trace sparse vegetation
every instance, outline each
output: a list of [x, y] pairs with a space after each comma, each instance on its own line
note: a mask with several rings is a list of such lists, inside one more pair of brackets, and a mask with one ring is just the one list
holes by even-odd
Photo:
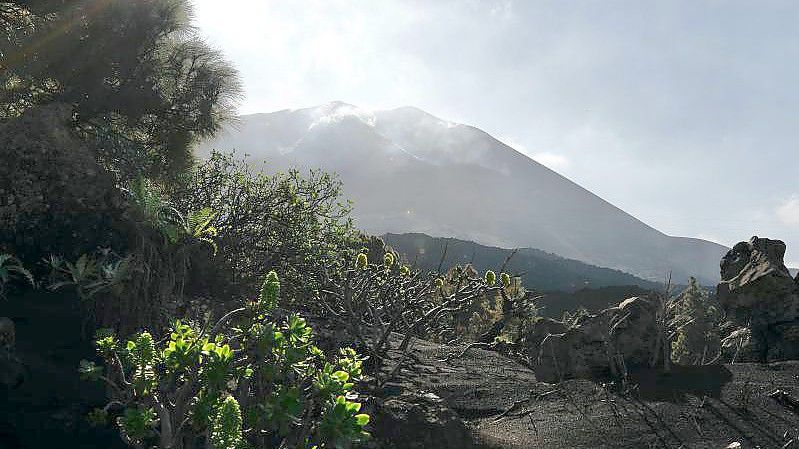
[[[499, 337], [514, 339], [526, 322], [534, 317], [534, 304], [519, 283], [506, 274], [500, 276], [508, 285], [500, 285], [490, 282], [491, 274], [480, 276], [470, 267], [453, 267], [446, 275], [410, 269], [407, 265], [395, 264], [396, 256], [388, 250], [383, 254], [373, 254], [379, 263], [371, 263], [366, 253], [358, 252], [349, 268], [338, 274], [328, 274], [328, 283], [323, 287], [319, 301], [310, 304], [314, 312], [329, 318], [346, 330], [369, 357], [368, 365], [378, 386], [390, 380], [398, 371], [412, 347], [414, 337], [443, 342], [492, 343]], [[389, 357], [389, 351], [399, 351], [402, 355], [388, 371], [382, 371]]]
[[[748, 292], [727, 290], [740, 315], [732, 334], [719, 302], [692, 279], [684, 292], [674, 296], [669, 282], [663, 291], [651, 295], [653, 284], [617, 270], [595, 267], [533, 249], [506, 250], [421, 235], [389, 235], [396, 248], [357, 230], [337, 176], [316, 170], [275, 172], [220, 151], [196, 161], [191, 149], [232, 117], [240, 86], [234, 69], [193, 29], [189, 0], [34, 0], [0, 3], [0, 301], [0, 388], [3, 394], [0, 447], [43, 447], [13, 438], [34, 438], [39, 430], [56, 436], [45, 447], [55, 447], [71, 438], [87, 447], [122, 445], [135, 449], [343, 449], [358, 447], [395, 447], [409, 439], [414, 447], [479, 447], [512, 439], [514, 447], [543, 446], [569, 426], [587, 425], [592, 435], [613, 419], [612, 437], [623, 435], [631, 421], [637, 443], [671, 447], [689, 446], [672, 427], [675, 416], [700, 434], [725, 425], [763, 448], [794, 441], [786, 431], [780, 439], [768, 433], [785, 422], [797, 429], [796, 416], [776, 413], [758, 421], [755, 431], [735, 427], [757, 414], [768, 398], [795, 413], [795, 365], [770, 364], [773, 393], [764, 395], [766, 384], [746, 373], [744, 383], [735, 377], [751, 366], [712, 365], [750, 350], [767, 362], [795, 354], [796, 322], [782, 322], [786, 302], [778, 296], [771, 309], [753, 312], [747, 294], [762, 294], [756, 280], [768, 275], [767, 290], [795, 300], [797, 282], [781, 262], [784, 246], [755, 239], [727, 255], [721, 267], [730, 288], [750, 283]], [[479, 188], [463, 194], [486, 218], [513, 222], [513, 215], [497, 217], [483, 209], [500, 195]], [[522, 418], [529, 418], [537, 444], [508, 435]], [[382, 179], [386, 203], [415, 190]], [[550, 312], [563, 320], [539, 317], [544, 290], [550, 290]], [[34, 418], [16, 420], [24, 401], [31, 402]], [[486, 440], [466, 445], [487, 427], [493, 432]], [[672, 409], [696, 396], [692, 410]], [[760, 250], [757, 267], [743, 256]], [[114, 437], [92, 445], [98, 434]], [[380, 431], [384, 439], [369, 443]]]

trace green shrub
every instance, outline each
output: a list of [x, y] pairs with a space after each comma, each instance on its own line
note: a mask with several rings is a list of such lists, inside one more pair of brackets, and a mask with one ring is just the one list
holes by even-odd
[[10, 284], [21, 281], [32, 286], [36, 285], [35, 279], [31, 272], [24, 267], [21, 261], [12, 255], [8, 254], [0, 254], [0, 301], [6, 298], [7, 289]]
[[185, 241], [197, 240], [209, 244], [216, 253], [217, 247], [214, 239], [217, 235], [217, 229], [210, 223], [217, 217], [217, 212], [207, 206], [196, 209], [190, 209], [185, 213], [173, 206], [161, 187], [157, 184], [143, 176], [138, 176], [131, 184], [129, 189], [127, 189], [135, 215], [134, 220], [141, 226], [154, 229], [169, 243], [174, 245]]
[[213, 273], [212, 259], [217, 249], [215, 240], [216, 230], [211, 223], [217, 214], [208, 207], [186, 213], [175, 208], [157, 184], [140, 177], [127, 189], [129, 205], [124, 216], [127, 240], [126, 250], [124, 257], [109, 248], [82, 254], [73, 261], [53, 254], [46, 261], [50, 271], [49, 289], [53, 290], [69, 287], [74, 288], [85, 307], [86, 322], [95, 321], [99, 326], [110, 327], [126, 332], [145, 326], [165, 324], [172, 313], [185, 302], [186, 296], [203, 293], [203, 283], [209, 272]]
[[69, 286], [74, 287], [79, 298], [84, 301], [91, 301], [96, 295], [119, 286], [129, 279], [131, 272], [130, 257], [123, 258], [107, 250], [96, 255], [82, 254], [74, 263], [56, 256], [51, 256], [46, 262], [50, 269], [50, 283], [46, 286], [51, 290], [57, 290]]
[[[322, 289], [318, 300], [308, 304], [311, 312], [329, 318], [346, 330], [360, 348], [369, 356], [370, 372], [374, 374], [374, 380], [378, 387], [391, 379], [403, 362], [402, 356], [397, 364], [396, 356], [387, 358], [388, 350], [395, 349], [407, 355], [415, 337], [448, 342], [456, 340], [493, 342], [496, 338], [505, 335], [511, 338], [530, 311], [527, 306], [529, 298], [516, 277], [509, 288], [488, 284], [485, 276], [480, 276], [470, 267], [455, 267], [443, 276], [433, 272], [423, 272], [395, 262], [387, 267], [385, 255], [371, 247], [369, 251], [379, 263], [370, 263], [363, 252], [353, 257], [345, 270], [328, 279]], [[388, 370], [379, 369], [389, 360], [396, 365]], [[388, 253], [391, 248], [381, 248]]]
[[110, 400], [104, 411], [91, 414], [95, 420], [106, 412], [118, 415], [116, 422], [123, 437], [132, 447], [185, 448], [240, 448], [247, 444], [262, 448], [294, 447], [345, 448], [368, 437], [364, 429], [370, 418], [361, 412], [354, 387], [362, 375], [362, 361], [352, 349], [344, 349], [331, 361], [313, 344], [313, 332], [304, 319], [294, 314], [284, 318], [272, 307], [280, 285], [275, 274], [271, 272], [260, 297], [246, 306], [228, 312], [212, 326], [198, 326], [178, 321], [171, 326], [163, 342], [155, 342], [149, 332], [140, 332], [124, 345], [111, 334], [98, 339], [96, 345], [103, 367], [84, 361], [79, 369], [84, 378], [104, 381], [109, 386]]
[[206, 250], [207, 244], [198, 240], [172, 244], [162, 240], [143, 239], [142, 246], [136, 248], [123, 257], [108, 249], [85, 254], [72, 261], [54, 255], [45, 260], [50, 271], [46, 285], [50, 290], [72, 289], [81, 301], [85, 330], [92, 324], [102, 327], [109, 327], [127, 333], [139, 328], [167, 322], [177, 309], [183, 306], [190, 296], [185, 291], [198, 282], [193, 280], [203, 276], [190, 268], [195, 261], [211, 258], [211, 250]]
[[[515, 342], [521, 335], [525, 327], [529, 327], [538, 315], [534, 301], [536, 298], [532, 297], [523, 286], [519, 277], [512, 277], [506, 273], [501, 273], [500, 278], [501, 284], [497, 285], [497, 275], [489, 269], [483, 276], [483, 281], [488, 288], [483, 290], [473, 301], [464, 304], [449, 317], [451, 332], [445, 334], [447, 339], [459, 339], [469, 341], [480, 341], [488, 343], [499, 337], [507, 341]], [[471, 265], [452, 267], [442, 278], [441, 287], [444, 292], [451, 293], [477, 279], [478, 273]]]
[[199, 210], [209, 206], [215, 213], [209, 224], [217, 233], [218, 254], [209, 273], [217, 272], [215, 280], [210, 279], [207, 288], [215, 295], [240, 295], [255, 290], [269, 270], [282, 272], [288, 300], [303, 302], [315, 296], [325, 279], [349, 263], [359, 240], [349, 216], [350, 208], [340, 198], [340, 183], [329, 175], [314, 171], [305, 176], [296, 171], [267, 175], [251, 167], [244, 160], [235, 160], [231, 155], [214, 152], [208, 160], [199, 164], [182, 179], [179, 185], [169, 195], [178, 210]]

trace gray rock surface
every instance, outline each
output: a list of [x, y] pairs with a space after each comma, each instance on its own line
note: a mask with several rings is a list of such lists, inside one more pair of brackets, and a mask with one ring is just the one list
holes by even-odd
[[0, 247], [25, 261], [36, 263], [45, 254], [58, 254], [70, 258], [93, 251], [98, 247], [122, 248], [126, 226], [123, 222], [125, 202], [123, 193], [116, 186], [116, 179], [98, 161], [99, 149], [77, 138], [69, 125], [71, 118], [71, 106], [56, 103], [29, 109], [19, 118], [0, 123], [0, 213]]
[[433, 393], [405, 393], [399, 396], [378, 401], [372, 412], [375, 424], [372, 433], [378, 442], [381, 449], [424, 449], [428, 448], [447, 449], [475, 449], [485, 447], [477, 441], [465, 423], [454, 411], [446, 406], [441, 398]]
[[569, 326], [561, 321], [545, 317], [537, 320], [534, 325], [527, 329], [520, 339], [520, 343], [525, 353], [529, 354], [533, 354], [537, 357], [541, 344], [549, 335], [556, 334], [562, 334], [568, 331]]
[[720, 265], [722, 281], [718, 284], [717, 291], [718, 299], [730, 319], [743, 329], [748, 329], [751, 335], [739, 349], [745, 360], [766, 361], [799, 358], [799, 279], [794, 279], [783, 261], [786, 248], [784, 242], [755, 236], [747, 242], [738, 242], [723, 258]]
[[540, 320], [529, 334], [533, 335], [547, 333], [538, 346], [529, 345], [526, 349], [536, 355], [534, 362], [536, 374], [539, 380], [553, 382], [574, 378], [594, 378], [620, 374], [621, 370], [645, 366], [652, 360], [658, 336], [656, 321], [656, 305], [650, 300], [639, 296], [622, 301], [618, 306], [606, 309], [596, 314], [583, 316], [572, 326], [560, 333], [555, 333], [550, 330], [558, 327], [549, 320]]

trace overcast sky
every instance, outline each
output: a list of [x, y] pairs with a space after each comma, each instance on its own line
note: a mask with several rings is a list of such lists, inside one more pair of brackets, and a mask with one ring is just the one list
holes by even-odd
[[196, 0], [196, 23], [208, 40], [222, 50], [241, 72], [246, 94], [241, 114], [312, 106], [339, 100], [374, 110], [413, 105], [442, 118], [479, 127], [656, 228], [671, 235], [700, 237], [730, 245], [754, 235], [783, 239], [788, 245], [787, 262], [799, 267], [799, 3], [792, 1], [637, 1], [387, 0], [339, 1]]

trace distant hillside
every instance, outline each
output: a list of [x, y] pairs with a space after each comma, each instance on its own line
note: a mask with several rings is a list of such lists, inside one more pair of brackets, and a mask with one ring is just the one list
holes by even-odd
[[[523, 248], [518, 250], [506, 267], [506, 272], [522, 274], [524, 286], [537, 291], [553, 291], [572, 292], [586, 288], [597, 288], [611, 286], [629, 286], [633, 285], [645, 288], [657, 288], [657, 284], [617, 270], [597, 267], [575, 260], [568, 259], [536, 249]], [[457, 264], [471, 263], [479, 272], [489, 269], [498, 270], [513, 250], [481, 245], [473, 242], [450, 238], [436, 238], [419, 233], [385, 234], [382, 239], [399, 253], [407, 257], [409, 262], [426, 269], [437, 269], [446, 245], [447, 250], [443, 265], [445, 269]]]
[[454, 237], [493, 246], [537, 248], [593, 265], [618, 269], [655, 282], [672, 272], [677, 282], [685, 282], [692, 274], [708, 285], [719, 281], [718, 261], [729, 248], [704, 240], [669, 236], [653, 228], [477, 128], [446, 121], [415, 108], [407, 107], [384, 111], [367, 111], [345, 103], [335, 102], [317, 107], [243, 116], [215, 138], [200, 145], [198, 155], [206, 155], [211, 149], [234, 150], [240, 155], [249, 154], [253, 163], [266, 162], [268, 170], [320, 168], [339, 175], [346, 196], [354, 201], [354, 217], [359, 227], [372, 234], [415, 232]]

